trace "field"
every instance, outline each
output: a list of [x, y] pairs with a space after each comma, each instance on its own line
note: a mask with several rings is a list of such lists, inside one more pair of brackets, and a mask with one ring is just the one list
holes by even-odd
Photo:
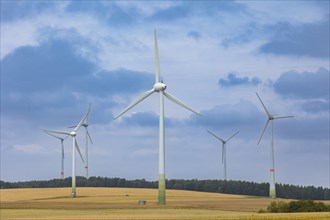
[[[78, 198], [74, 199], [70, 198], [71, 188], [50, 188], [46, 189], [0, 189], [1, 195], [0, 220], [11, 219], [108, 219], [178, 219], [182, 220], [207, 219], [242, 219], [246, 220], [259, 219], [272, 219], [276, 220], [295, 219], [299, 220], [316, 219], [330, 220], [330, 213], [305, 213], [283, 214], [270, 214], [266, 213], [262, 214], [256, 212], [261, 208], [265, 209], [273, 200], [267, 198], [213, 193], [208, 193], [178, 190], [167, 190], [167, 206], [161, 206], [157, 205], [157, 189], [108, 188], [78, 188], [77, 191]], [[147, 204], [143, 206], [138, 204], [138, 200], [146, 200]]]

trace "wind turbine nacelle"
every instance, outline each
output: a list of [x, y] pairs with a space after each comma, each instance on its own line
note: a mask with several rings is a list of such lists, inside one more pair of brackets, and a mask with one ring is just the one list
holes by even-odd
[[154, 84], [154, 87], [153, 87], [155, 91], [159, 92], [160, 91], [164, 91], [165, 90], [167, 86], [163, 83], [158, 83]]
[[75, 131], [71, 131], [73, 132], [70, 132], [70, 136], [72, 136], [72, 137], [76, 136], [76, 132]]

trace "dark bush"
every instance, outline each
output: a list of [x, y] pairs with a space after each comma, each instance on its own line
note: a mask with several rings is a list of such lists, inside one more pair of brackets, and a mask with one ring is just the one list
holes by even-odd
[[277, 202], [272, 202], [267, 208], [267, 212], [274, 213], [278, 213], [282, 212], [283, 213], [302, 212], [329, 212], [330, 210], [330, 205], [327, 205], [321, 202], [317, 202], [310, 200], [300, 200], [298, 201], [292, 201], [288, 203], [282, 202], [283, 201]]

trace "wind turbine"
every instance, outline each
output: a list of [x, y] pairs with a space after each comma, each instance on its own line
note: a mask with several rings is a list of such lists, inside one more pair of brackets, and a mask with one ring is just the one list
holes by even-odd
[[268, 119], [263, 129], [260, 137], [258, 141], [258, 146], [260, 142], [269, 123], [270, 121], [271, 123], [271, 153], [270, 176], [270, 180], [269, 197], [272, 198], [276, 198], [275, 180], [275, 176], [274, 153], [274, 137], [273, 120], [278, 119], [291, 118], [295, 116], [280, 116], [274, 117], [267, 109], [261, 99], [257, 92], [256, 94], [262, 105], [268, 117]]
[[65, 138], [60, 137], [50, 133], [46, 131], [45, 133], [54, 137], [60, 140], [61, 142], [61, 152], [62, 150], [61, 155], [61, 178], [64, 179], [64, 149], [63, 140], [64, 142]]
[[91, 107], [91, 103], [89, 106], [89, 108], [87, 114], [87, 116], [82, 124], [82, 125], [85, 129], [86, 140], [85, 157], [85, 172], [86, 178], [89, 178], [88, 171], [88, 140], [93, 144], [91, 137], [88, 131], [88, 125], [89, 127], [88, 120], [88, 119]]
[[[90, 114], [92, 104], [89, 104], [89, 109], [88, 107], [87, 115], [85, 119], [81, 125], [82, 126], [85, 128], [85, 134], [86, 138], [85, 147], [85, 173], [87, 179], [88, 177], [88, 139], [93, 145], [93, 143], [92, 139], [88, 131], [88, 124], [89, 126], [88, 122], [89, 112]], [[73, 126], [69, 128], [73, 128], [76, 126]]]
[[[86, 178], [89, 178], [88, 171], [88, 142], [90, 141], [92, 145], [93, 143], [91, 137], [88, 130], [89, 122], [88, 124], [88, 119], [91, 108], [91, 104], [90, 103], [89, 108], [86, 117], [81, 125], [82, 126], [85, 128], [85, 137], [86, 135], [85, 142], [85, 160], [84, 164], [85, 174]], [[68, 128], [73, 128], [77, 126], [72, 126]]]
[[75, 149], [77, 150], [83, 162], [84, 162], [84, 160], [80, 150], [77, 142], [76, 139], [77, 132], [88, 115], [88, 113], [87, 112], [75, 128], [70, 132], [66, 131], [48, 130], [44, 130], [45, 132], [50, 133], [62, 134], [66, 135], [71, 136], [73, 141], [72, 144], [72, 191], [71, 196], [72, 198], [76, 198], [76, 175], [75, 173], [76, 169], [75, 154]]
[[122, 115], [152, 94], [156, 92], [160, 94], [160, 103], [159, 126], [159, 169], [158, 192], [158, 204], [162, 205], [166, 205], [165, 178], [165, 141], [164, 134], [165, 136], [164, 129], [164, 96], [171, 101], [192, 112], [200, 116], [200, 114], [187, 106], [169, 93], [165, 91], [167, 87], [164, 83], [160, 81], [160, 66], [158, 52], [157, 37], [156, 30], [154, 30], [154, 35], [155, 63], [156, 67], [155, 82], [152, 89], [145, 92], [113, 119], [116, 119]]
[[206, 131], [208, 132], [217, 139], [221, 141], [222, 143], [222, 164], [224, 164], [224, 180], [227, 180], [227, 176], [226, 163], [226, 143], [232, 138], [240, 132], [238, 131], [234, 134], [225, 140], [217, 136], [211, 132], [210, 131]]

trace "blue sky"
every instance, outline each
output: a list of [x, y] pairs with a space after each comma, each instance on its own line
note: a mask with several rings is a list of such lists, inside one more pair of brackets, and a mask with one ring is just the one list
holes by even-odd
[[[258, 147], [257, 142], [267, 117], [255, 93], [259, 93], [265, 104], [274, 115], [295, 115], [292, 119], [275, 121], [275, 152], [276, 182], [301, 185], [329, 186], [329, 1], [321, 1], [119, 1], [1, 1], [1, 180], [14, 181], [60, 178], [60, 142], [45, 134], [44, 129], [64, 129], [78, 122], [92, 103], [89, 129], [94, 142], [89, 149], [90, 175], [156, 180], [158, 176], [158, 124], [159, 102], [155, 94], [114, 122], [113, 118], [141, 93], [153, 87], [155, 66], [154, 62], [153, 31], [157, 28], [161, 75], [169, 92], [200, 113], [203, 117], [198, 117], [167, 100], [165, 101], [166, 131], [166, 177], [170, 179], [177, 178], [222, 179], [221, 144], [205, 131], [209, 130], [225, 139], [238, 130], [239, 134], [227, 144], [227, 173], [229, 179], [262, 182], [269, 182], [270, 136], [269, 129]], [[71, 176], [71, 141], [65, 140], [65, 176]], [[77, 174], [83, 175], [83, 164], [77, 160]], [[82, 129], [78, 135], [79, 144], [84, 148], [84, 139]]]

